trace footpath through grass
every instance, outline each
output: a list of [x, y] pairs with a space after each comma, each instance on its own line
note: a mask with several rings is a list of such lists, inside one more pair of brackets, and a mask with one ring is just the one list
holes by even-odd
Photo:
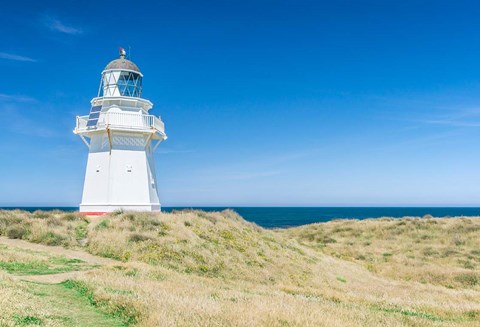
[[68, 283], [52, 284], [24, 281], [21, 279], [36, 275], [50, 275], [66, 272], [86, 270], [96, 267], [78, 259], [55, 255], [42, 251], [36, 251], [10, 246], [0, 245], [0, 326], [111, 326], [124, 326], [121, 319], [103, 312], [83, 294], [76, 289], [71, 287]]
[[65, 286], [65, 284], [45, 284], [29, 282], [20, 282], [20, 288], [15, 289], [17, 294], [21, 287], [25, 296], [29, 296], [31, 305], [22, 308], [18, 306], [12, 308], [13, 310], [7, 313], [3, 312], [0, 321], [0, 325], [13, 326], [33, 326], [37, 325], [44, 326], [103, 326], [107, 327], [114, 326], [125, 326], [120, 319], [107, 315], [91, 305], [88, 299], [75, 290]]
[[17, 276], [24, 275], [45, 275], [62, 273], [66, 272], [86, 270], [96, 267], [78, 259], [52, 255], [46, 252], [27, 250], [16, 247], [11, 247], [0, 244], [0, 269]]

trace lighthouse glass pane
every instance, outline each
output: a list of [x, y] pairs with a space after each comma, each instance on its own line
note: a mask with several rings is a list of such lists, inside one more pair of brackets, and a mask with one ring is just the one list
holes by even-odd
[[142, 79], [140, 75], [132, 72], [128, 72], [122, 71], [117, 82], [117, 86], [119, 91], [122, 96], [139, 97], [141, 96], [141, 79]]
[[115, 71], [105, 73], [102, 77], [101, 83], [99, 91], [99, 96], [118, 96], [141, 97], [142, 87], [142, 77], [138, 73], [127, 71]]

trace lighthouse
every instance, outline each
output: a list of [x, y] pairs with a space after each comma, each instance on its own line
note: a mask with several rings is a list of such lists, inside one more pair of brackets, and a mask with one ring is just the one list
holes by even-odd
[[155, 172], [154, 153], [160, 143], [167, 138], [161, 118], [148, 114], [153, 105], [149, 100], [142, 98], [142, 82], [143, 76], [136, 64], [126, 58], [125, 50], [120, 47], [120, 57], [108, 63], [103, 71], [97, 96], [91, 100], [91, 108], [89, 114], [85, 116], [77, 116], [74, 133], [79, 136], [87, 146], [89, 150], [80, 212], [93, 214], [109, 212], [116, 210], [151, 211], [160, 211], [161, 207], [158, 194], [158, 186]]

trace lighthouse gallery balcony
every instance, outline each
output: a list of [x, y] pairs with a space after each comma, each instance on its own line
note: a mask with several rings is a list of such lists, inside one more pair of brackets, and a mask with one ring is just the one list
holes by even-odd
[[92, 132], [103, 130], [109, 128], [113, 130], [124, 130], [152, 132], [153, 131], [165, 135], [165, 131], [164, 124], [159, 117], [152, 115], [146, 115], [138, 113], [118, 112], [102, 112], [99, 116], [97, 124], [94, 126], [86, 126], [89, 119], [89, 115], [81, 116], [77, 116], [75, 132], [77, 134], [86, 134]]
[[150, 101], [140, 98], [120, 96], [121, 97], [98, 97], [91, 100], [92, 108], [90, 114], [83, 116], [77, 116], [76, 123], [75, 134], [88, 136], [100, 131], [112, 130], [153, 133], [153, 139], [166, 139], [165, 129], [163, 121], [158, 117], [146, 114], [153, 105]]

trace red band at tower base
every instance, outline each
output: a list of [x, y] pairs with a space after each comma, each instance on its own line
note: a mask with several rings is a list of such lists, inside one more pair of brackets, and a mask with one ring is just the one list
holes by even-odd
[[79, 212], [79, 214], [91, 216], [100, 216], [108, 214], [110, 212]]

